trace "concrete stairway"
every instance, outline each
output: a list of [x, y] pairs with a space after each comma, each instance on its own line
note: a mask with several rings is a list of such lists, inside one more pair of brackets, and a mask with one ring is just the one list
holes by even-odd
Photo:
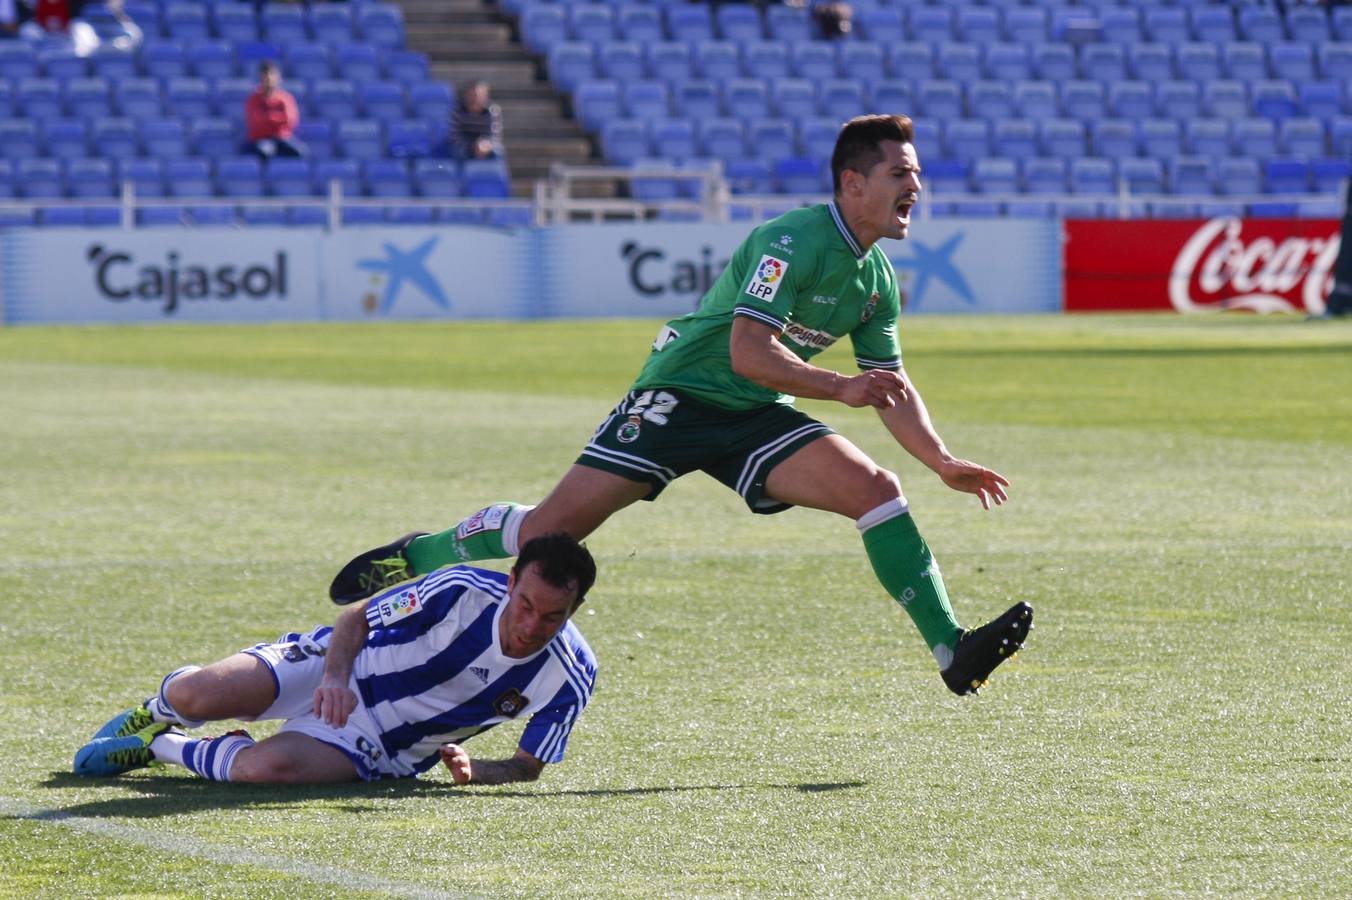
[[514, 197], [530, 197], [534, 181], [547, 175], [550, 163], [559, 160], [572, 164], [601, 164], [593, 141], [567, 111], [567, 102], [544, 77], [543, 64], [515, 38], [513, 20], [485, 0], [399, 0], [405, 15], [407, 46], [428, 55], [434, 77], [452, 82], [458, 88], [478, 78], [490, 82], [493, 100], [502, 108], [505, 146], [511, 171]]

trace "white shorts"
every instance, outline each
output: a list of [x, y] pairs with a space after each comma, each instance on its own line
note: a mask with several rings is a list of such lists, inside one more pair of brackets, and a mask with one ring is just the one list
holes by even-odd
[[[392, 765], [380, 741], [378, 728], [358, 695], [357, 705], [342, 728], [335, 728], [314, 715], [314, 694], [323, 679], [324, 661], [332, 631], [331, 626], [321, 626], [306, 634], [294, 633], [283, 635], [274, 643], [259, 644], [240, 651], [257, 658], [267, 665], [274, 678], [277, 695], [272, 705], [255, 719], [286, 719], [279, 731], [305, 734], [340, 750], [350, 758], [360, 777], [368, 781], [386, 778], [415, 776], [416, 772], [410, 767]], [[349, 686], [356, 692], [355, 682]]]

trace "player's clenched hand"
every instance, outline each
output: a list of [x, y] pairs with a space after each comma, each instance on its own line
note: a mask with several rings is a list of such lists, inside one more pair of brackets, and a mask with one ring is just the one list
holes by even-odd
[[993, 503], [998, 506], [1008, 499], [1007, 489], [1009, 482], [1005, 477], [994, 471], [969, 461], [960, 459], [952, 459], [943, 463], [938, 470], [939, 475], [946, 485], [953, 489], [977, 495], [984, 509], [989, 509]]
[[845, 380], [841, 388], [837, 399], [851, 407], [862, 407], [889, 408], [908, 399], [908, 386], [904, 378], [896, 372], [875, 369], [866, 371]]
[[316, 690], [314, 696], [314, 715], [333, 727], [340, 728], [344, 726], [349, 716], [356, 706], [357, 698], [354, 692], [344, 684], [329, 683], [325, 680]]
[[471, 779], [471, 760], [467, 752], [460, 745], [453, 743], [445, 743], [439, 748], [442, 761], [450, 771], [454, 780], [458, 784], [468, 784]]

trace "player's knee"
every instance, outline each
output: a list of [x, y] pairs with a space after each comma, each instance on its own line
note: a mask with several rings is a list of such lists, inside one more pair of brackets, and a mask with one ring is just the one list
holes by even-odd
[[869, 509], [898, 498], [902, 496], [901, 485], [896, 475], [890, 471], [879, 467], [870, 476], [867, 486], [867, 501]]
[[270, 784], [298, 782], [301, 771], [295, 760], [257, 747], [250, 747], [240, 751], [233, 762], [229, 775], [231, 782]]
[[208, 679], [200, 676], [201, 670], [179, 676], [171, 680], [164, 690], [165, 697], [174, 710], [183, 718], [195, 720], [208, 720], [213, 718], [211, 707], [211, 693]]

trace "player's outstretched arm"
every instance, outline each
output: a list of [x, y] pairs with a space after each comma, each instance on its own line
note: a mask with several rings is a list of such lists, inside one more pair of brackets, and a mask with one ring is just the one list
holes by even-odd
[[520, 749], [509, 759], [497, 761], [472, 759], [461, 745], [448, 743], [440, 747], [441, 758], [457, 784], [500, 784], [537, 780], [546, 765], [529, 753]]
[[877, 410], [886, 427], [902, 447], [932, 470], [952, 489], [976, 495], [985, 509], [1002, 504], [1007, 498], [1008, 480], [995, 471], [973, 462], [955, 457], [949, 452], [933, 425], [922, 397], [903, 370], [899, 375], [907, 383], [907, 401]]
[[852, 407], [872, 406], [880, 409], [906, 402], [907, 384], [895, 373], [873, 369], [852, 377], [815, 366], [800, 359], [785, 347], [778, 338], [779, 332], [770, 325], [740, 316], [734, 319], [729, 347], [733, 372], [764, 386], [797, 397], [838, 401]]
[[366, 604], [359, 604], [344, 611], [336, 621], [325, 657], [324, 675], [314, 695], [314, 714], [335, 728], [343, 727], [357, 703], [356, 694], [348, 687], [353, 665], [369, 631], [366, 615]]

